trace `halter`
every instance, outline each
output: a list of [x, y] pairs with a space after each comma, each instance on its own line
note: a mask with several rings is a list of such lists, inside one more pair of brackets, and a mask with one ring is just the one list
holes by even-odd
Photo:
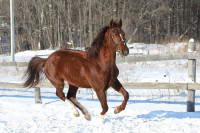
[[[122, 43], [124, 43], [125, 45], [126, 41], [125, 43], [126, 40], [121, 39], [123, 40], [123, 41], [116, 43], [115, 43], [111, 34], [111, 31], [119, 27], [114, 27], [116, 28], [112, 28], [110, 31], [110, 37], [112, 41], [112, 42], [117, 50], [119, 48], [117, 46]], [[122, 38], [121, 35], [120, 33], [120, 37]], [[116, 34], [115, 33], [115, 35], [116, 35]], [[115, 37], [115, 36], [114, 35], [114, 37]]]

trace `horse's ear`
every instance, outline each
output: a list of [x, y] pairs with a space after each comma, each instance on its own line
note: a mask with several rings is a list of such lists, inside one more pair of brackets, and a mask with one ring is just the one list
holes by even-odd
[[122, 25], [122, 19], [120, 19], [118, 23], [118, 25], [121, 29]]
[[114, 27], [114, 23], [115, 23], [113, 19], [110, 21], [110, 28], [113, 28]]

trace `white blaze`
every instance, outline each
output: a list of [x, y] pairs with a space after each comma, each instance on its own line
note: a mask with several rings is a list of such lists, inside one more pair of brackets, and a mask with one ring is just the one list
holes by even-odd
[[[122, 42], [123, 41], [125, 40], [123, 38], [121, 34], [119, 34], [121, 38]], [[126, 44], [123, 42], [124, 46]]]

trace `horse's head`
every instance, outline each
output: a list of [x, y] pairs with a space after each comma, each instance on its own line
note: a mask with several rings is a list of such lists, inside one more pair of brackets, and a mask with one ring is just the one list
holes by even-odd
[[126, 44], [125, 34], [121, 28], [122, 26], [122, 20], [120, 19], [118, 23], [115, 23], [113, 20], [113, 18], [110, 22], [109, 33], [111, 41], [117, 52], [119, 52], [121, 56], [127, 56], [129, 54], [129, 50]]

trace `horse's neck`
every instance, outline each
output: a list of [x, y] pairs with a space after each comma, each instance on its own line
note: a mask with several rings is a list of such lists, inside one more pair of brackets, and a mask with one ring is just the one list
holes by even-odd
[[[100, 51], [99, 56], [99, 60], [101, 63], [107, 65], [105, 66], [109, 65], [109, 67], [111, 67], [115, 64], [116, 58], [116, 53], [115, 49], [113, 49], [109, 46], [103, 45]], [[112, 45], [111, 43], [110, 45]]]
[[[111, 48], [110, 46], [102, 46], [102, 49], [100, 50], [99, 57], [100, 57], [99, 59], [102, 70], [103, 71], [107, 73], [108, 74], [107, 77], [107, 86], [108, 86], [115, 81], [113, 80], [116, 79], [115, 74], [114, 75], [116, 64], [115, 65], [116, 61], [116, 50]], [[112, 45], [114, 44], [109, 44]]]

